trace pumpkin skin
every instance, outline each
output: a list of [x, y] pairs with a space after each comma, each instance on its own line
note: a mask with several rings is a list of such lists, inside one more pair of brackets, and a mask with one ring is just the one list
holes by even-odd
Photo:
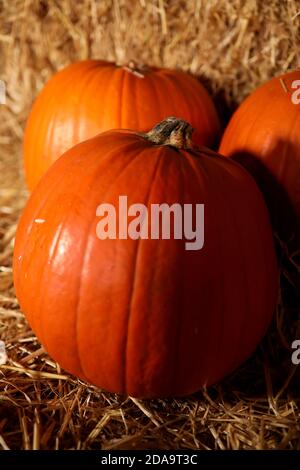
[[[14, 284], [19, 302], [32, 328], [50, 355], [71, 373], [106, 390], [142, 398], [177, 396], [189, 394], [217, 381], [233, 370], [253, 352], [265, 333], [271, 319], [277, 296], [277, 269], [270, 224], [265, 203], [254, 181], [241, 166], [203, 147], [198, 150], [188, 150], [167, 145], [158, 145], [131, 131], [110, 131], [75, 146], [54, 163], [31, 194], [18, 226], [14, 254]], [[144, 203], [149, 210], [152, 203], [205, 204], [205, 243], [200, 251], [185, 250], [185, 240], [163, 239], [98, 239], [96, 235], [97, 222], [96, 209], [100, 203], [110, 203], [117, 207], [119, 195], [128, 195], [128, 206], [134, 203]]]
[[[255, 91], [242, 103], [233, 116], [226, 129], [219, 149], [220, 153], [234, 159], [240, 163], [252, 174], [263, 193], [272, 217], [273, 226], [279, 237], [292, 245], [299, 244], [300, 202], [300, 103], [299, 97], [300, 71], [295, 71], [272, 79]], [[295, 105], [292, 101], [293, 96], [299, 103]], [[295, 82], [298, 81], [297, 89]]]
[[27, 123], [24, 138], [24, 169], [28, 188], [32, 190], [44, 172], [64, 152], [78, 143], [93, 137], [101, 132], [117, 128], [133, 129], [139, 131], [148, 131], [158, 122], [171, 115], [177, 115], [190, 122], [196, 131], [194, 139], [199, 143], [210, 147], [217, 143], [220, 132], [220, 124], [213, 102], [205, 89], [196, 79], [184, 72], [154, 68], [146, 70], [141, 73], [130, 67], [120, 67], [106, 61], [86, 60], [70, 65], [52, 77], [42, 90], [34, 104]]

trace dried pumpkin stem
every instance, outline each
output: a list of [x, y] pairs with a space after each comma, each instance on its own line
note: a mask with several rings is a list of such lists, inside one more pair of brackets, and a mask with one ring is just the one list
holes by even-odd
[[134, 61], [130, 61], [128, 64], [124, 65], [123, 64], [123, 69], [130, 73], [131, 73], [139, 78], [144, 78], [145, 75], [143, 74], [147, 71], [146, 67], [142, 66], [139, 67]]
[[193, 150], [194, 146], [192, 139], [192, 134], [194, 130], [191, 125], [187, 122], [183, 120], [176, 117], [169, 117], [159, 123], [152, 129], [146, 134], [142, 134], [144, 138], [156, 144], [161, 145], [168, 145], [173, 146], [179, 149]]

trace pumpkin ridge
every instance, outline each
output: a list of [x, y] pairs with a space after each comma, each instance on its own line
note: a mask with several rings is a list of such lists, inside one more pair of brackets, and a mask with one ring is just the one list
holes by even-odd
[[[104, 98], [102, 104], [103, 109], [114, 109], [114, 123], [113, 127], [117, 128], [121, 128], [120, 124], [121, 120], [122, 99], [123, 97], [121, 93], [120, 94], [117, 108], [114, 104], [112, 107], [111, 103], [114, 103], [114, 99], [113, 94], [115, 85], [115, 81], [117, 78], [121, 81], [119, 82], [122, 83], [123, 78], [118, 78], [119, 76], [121, 72], [120, 68], [116, 67], [112, 70], [111, 76], [108, 81], [107, 86], [107, 93], [105, 93]], [[102, 129], [101, 133], [111, 132], [111, 129], [105, 129]], [[103, 114], [102, 117], [103, 120]]]
[[[83, 250], [80, 265], [80, 273], [81, 273], [77, 287], [77, 300], [75, 303], [76, 307], [74, 315], [74, 329], [75, 333], [74, 337], [76, 346], [75, 350], [77, 351], [77, 356], [79, 364], [80, 369], [83, 373], [87, 381], [89, 381], [88, 374], [85, 373], [83, 363], [80, 352], [78, 336], [79, 326], [79, 319], [80, 303], [82, 287], [82, 280], [83, 276], [82, 273], [85, 261], [87, 250]], [[87, 228], [86, 233], [85, 240], [88, 241], [93, 223], [94, 219], [94, 215], [89, 222]]]
[[[126, 122], [128, 127], [136, 132], [139, 130], [143, 131], [141, 124], [143, 121], [143, 116], [147, 114], [143, 109], [144, 99], [138, 97], [139, 91], [144, 92], [144, 82], [145, 78], [138, 78], [137, 74], [126, 70], [123, 71], [125, 75], [122, 96], [123, 101], [127, 105], [123, 105], [122, 122]], [[130, 101], [130, 108], [127, 106]], [[149, 77], [147, 77], [146, 81], [149, 81]]]
[[[124, 345], [124, 366], [123, 368], [124, 372], [124, 376], [123, 380], [124, 384], [124, 390], [128, 390], [127, 383], [127, 367], [128, 347], [129, 327], [132, 307], [134, 296], [136, 273], [138, 261], [138, 257], [141, 241], [140, 237], [137, 241], [134, 260], [134, 264], [132, 280], [131, 285], [131, 291], [129, 296], [130, 302], [128, 309], [128, 318], [125, 337]], [[163, 149], [161, 149], [158, 153], [157, 161], [154, 167], [153, 174], [147, 195], [146, 196], [146, 202], [144, 203], [148, 208], [148, 203], [151, 196], [152, 191], [156, 177], [158, 172], [159, 166], [163, 159], [161, 154]], [[145, 351], [144, 356], [147, 357], [147, 339], [145, 342]], [[146, 315], [146, 323], [148, 319]], [[143, 381], [144, 383], [144, 376]]]
[[[118, 175], [112, 179], [106, 191], [103, 195], [104, 201], [106, 196], [111, 190], [112, 186], [124, 173], [130, 165], [134, 163], [136, 158], [142, 153], [139, 149], [133, 158], [130, 159], [122, 169]], [[80, 285], [78, 287], [78, 294], [77, 307], [75, 317], [75, 321], [76, 341], [79, 346], [78, 336], [79, 326], [79, 319], [81, 288], [82, 285], [80, 281]], [[135, 144], [131, 142], [124, 144], [117, 149], [112, 150], [105, 158], [112, 158], [114, 154], [118, 154], [121, 150], [124, 151]], [[88, 241], [90, 234], [91, 227], [95, 216], [94, 213], [88, 228], [86, 240]], [[85, 260], [88, 252], [87, 248], [83, 254], [81, 269], [81, 273], [83, 271], [83, 267], [86, 261]], [[97, 181], [99, 178], [98, 172], [96, 172], [93, 178], [93, 182], [95, 180]], [[109, 333], [110, 325], [110, 316], [108, 316], [107, 330]], [[82, 361], [80, 358], [80, 349], [78, 345], [78, 354], [81, 365]], [[83, 371], [88, 380], [88, 374], [85, 374], [83, 365], [82, 367]], [[105, 369], [102, 372], [105, 377]], [[107, 297], [110, 299], [110, 296]], [[102, 174], [102, 167], [101, 172]]]
[[[132, 100], [130, 110], [126, 107], [122, 111], [122, 121], [125, 113], [125, 122], [131, 123], [126, 127], [129, 127], [136, 130], [140, 128], [140, 120], [138, 114], [138, 106], [139, 102], [137, 98], [137, 92], [138, 84], [137, 82], [141, 80], [137, 78], [136, 73], [123, 67], [125, 74], [122, 92], [122, 100], [126, 103], [128, 102], [130, 96], [131, 102]], [[128, 117], [128, 113], [130, 113], [130, 120]], [[131, 116], [135, 119], [131, 121]]]
[[[131, 110], [134, 114], [136, 122], [136, 129], [142, 129], [140, 130], [145, 131], [148, 130], [144, 128], [141, 124], [143, 120], [144, 109], [143, 109], [141, 105], [145, 101], [140, 97], [142, 89], [143, 91], [143, 86], [141, 82], [141, 80], [132, 80], [133, 96], [135, 96], [135, 103], [134, 101], [135, 106], [134, 110]], [[151, 77], [151, 75], [150, 74], [147, 78], [149, 82], [149, 77]]]
[[125, 71], [123, 67], [121, 68], [117, 68], [116, 71], [122, 74], [121, 77], [121, 83], [120, 88], [121, 88], [119, 105], [118, 107], [119, 111], [118, 116], [118, 128], [123, 128], [123, 112], [124, 102], [123, 104], [125, 90], [126, 70]]
[[[185, 154], [185, 160], [190, 168], [196, 179], [199, 183], [199, 186], [205, 194], [205, 191], [213, 193], [213, 188], [214, 182], [210, 177], [210, 173], [209, 169], [205, 166], [203, 166], [203, 160], [202, 155], [196, 155], [191, 152], [187, 151]], [[224, 297], [224, 283], [221, 278], [221, 276], [218, 276], [219, 289], [222, 293], [222, 297]], [[225, 323], [225, 314], [224, 309], [221, 309], [223, 314], [222, 317], [222, 325], [219, 331], [219, 337], [221, 337], [222, 333], [221, 331]], [[207, 363], [204, 357], [203, 364], [207, 374]], [[223, 250], [220, 249], [220, 243], [218, 243], [218, 252], [223, 254]], [[205, 155], [205, 157], [209, 158], [209, 161], [211, 161], [211, 155]], [[218, 345], [221, 342], [214, 339], [214, 340]], [[218, 298], [218, 302], [222, 305], [222, 301]], [[219, 169], [218, 160], [216, 160], [216, 164]], [[224, 278], [223, 269], [222, 271], [222, 278]], [[209, 312], [204, 312], [203, 315], [205, 315]], [[209, 182], [213, 181], [213, 185]], [[214, 214], [218, 211], [214, 210]], [[212, 328], [210, 321], [210, 329]], [[215, 218], [217, 221], [218, 219], [216, 216]]]
[[[92, 85], [93, 81], [99, 81], [99, 76], [101, 73], [101, 69], [99, 69], [96, 63], [94, 67], [93, 65], [87, 73], [85, 77], [81, 80], [80, 87], [80, 93], [77, 94], [80, 96], [78, 103], [84, 102], [84, 95], [89, 93], [89, 89]], [[80, 123], [81, 125], [80, 119], [81, 107], [79, 104], [75, 109], [72, 118], [74, 124], [73, 135], [75, 135], [77, 141], [80, 134]], [[95, 70], [99, 71], [99, 73], [95, 73]], [[105, 67], [109, 69], [109, 66]]]
[[[181, 320], [182, 318], [182, 313], [180, 310], [180, 306], [182, 303], [183, 296], [182, 293], [182, 284], [179, 291], [180, 293], [181, 304], [180, 302], [176, 302], [176, 313], [175, 315], [177, 327], [173, 335], [174, 340], [173, 341], [172, 355], [174, 359], [173, 364], [174, 364], [173, 371], [171, 368], [171, 380], [175, 386], [174, 389], [176, 389], [177, 382], [176, 377], [176, 373], [178, 373], [177, 363], [175, 359], [176, 357], [177, 359], [180, 352], [180, 348], [178, 346], [177, 338], [179, 337]], [[184, 159], [182, 156], [182, 150], [173, 147], [169, 147], [172, 151], [176, 150], [176, 156], [178, 161], [182, 162]], [[155, 254], [155, 261], [160, 258], [161, 254], [161, 246], [162, 245], [158, 244]], [[154, 261], [153, 278], [154, 281], [157, 277], [157, 267], [159, 267], [159, 263]], [[183, 178], [182, 171], [182, 165], [180, 162], [180, 171], [178, 171], [181, 177], [181, 183]], [[165, 192], [168, 193], [167, 188], [167, 184], [169, 180], [167, 178], [166, 183]], [[163, 156], [162, 166], [165, 161], [165, 156]], [[152, 190], [155, 190], [154, 184], [152, 184]], [[183, 257], [181, 256], [181, 260], [183, 265]], [[174, 265], [174, 269], [178, 269], [177, 264], [176, 267]], [[151, 332], [151, 325], [149, 329]], [[174, 163], [173, 157], [172, 162]], [[170, 368], [172, 367], [170, 364]]]
[[[173, 375], [173, 379], [174, 389], [177, 389], [178, 383], [178, 368], [180, 353], [180, 338], [181, 328], [183, 320], [183, 308], [182, 308], [185, 296], [185, 292], [184, 271], [184, 257], [182, 254], [180, 258], [181, 263], [180, 270], [181, 275], [180, 290], [180, 302], [177, 303], [178, 310], [177, 319], [177, 326], [175, 336], [174, 347]], [[184, 171], [185, 157], [180, 151], [180, 161], [181, 199], [182, 203], [184, 203], [185, 185], [185, 173]]]

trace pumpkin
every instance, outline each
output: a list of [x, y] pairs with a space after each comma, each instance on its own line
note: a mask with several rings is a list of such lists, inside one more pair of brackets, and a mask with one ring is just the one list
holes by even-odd
[[[68, 371], [83, 379], [109, 391], [127, 394], [137, 397], [160, 397], [185, 395], [216, 382], [235, 368], [251, 354], [265, 333], [271, 319], [277, 296], [277, 267], [269, 218], [263, 198], [251, 176], [238, 164], [203, 147], [195, 147], [191, 139], [191, 126], [176, 118], [168, 118], [146, 134], [122, 130], [103, 133], [72, 148], [53, 164], [32, 193], [21, 217], [16, 236], [14, 255], [14, 281], [18, 300], [32, 328], [50, 355]], [[198, 206], [204, 203], [204, 243], [187, 250], [187, 236], [176, 237], [173, 228], [169, 237], [119, 236], [98, 236], [98, 225], [105, 217], [99, 217], [99, 206], [116, 207], [117, 226], [121, 225], [121, 215], [117, 209], [120, 197], [126, 197], [130, 208], [135, 204], [143, 204], [149, 212], [160, 204], [188, 206], [195, 212]], [[135, 220], [131, 211], [130, 223]], [[148, 233], [153, 233], [149, 223]]]
[[27, 185], [31, 191], [44, 172], [61, 154], [78, 143], [93, 137], [101, 132], [116, 128], [126, 128], [141, 131], [150, 130], [157, 122], [174, 113], [191, 122], [197, 131], [195, 137], [198, 143], [209, 146], [215, 145], [220, 133], [220, 124], [213, 102], [203, 86], [196, 79], [184, 72], [156, 68], [139, 70], [132, 63], [127, 67], [121, 67], [109, 62], [94, 60], [86, 60], [71, 65], [54, 75], [42, 90], [34, 104], [26, 126], [24, 140], [24, 166]]
[[275, 231], [286, 242], [290, 242], [292, 247], [299, 237], [300, 207], [300, 71], [295, 71], [272, 79], [255, 91], [242, 103], [233, 116], [226, 129], [219, 150], [221, 154], [232, 158], [239, 162], [253, 175], [262, 191], [270, 211]]

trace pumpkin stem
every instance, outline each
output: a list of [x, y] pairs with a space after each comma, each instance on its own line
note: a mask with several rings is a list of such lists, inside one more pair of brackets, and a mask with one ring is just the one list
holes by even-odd
[[146, 139], [156, 144], [161, 145], [168, 145], [173, 146], [179, 149], [193, 150], [194, 146], [192, 139], [192, 134], [194, 130], [191, 125], [187, 122], [179, 118], [175, 117], [169, 117], [159, 123], [152, 129], [147, 133], [143, 135]]
[[131, 73], [139, 78], [144, 78], [144, 72], [146, 72], [146, 68], [141, 66], [142, 67], [138, 67], [138, 65], [133, 61], [129, 61], [129, 63], [125, 65], [123, 65], [123, 69], [130, 73]]

